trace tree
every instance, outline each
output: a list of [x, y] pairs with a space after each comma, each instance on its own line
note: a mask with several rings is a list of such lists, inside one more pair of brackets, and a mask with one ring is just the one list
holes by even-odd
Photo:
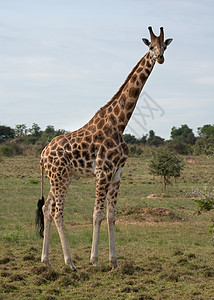
[[55, 131], [55, 137], [66, 133], [67, 131], [63, 129], [59, 129]]
[[147, 141], [148, 134], [145, 135], [144, 134], [140, 140], [139, 139], [140, 144], [141, 144], [145, 145]]
[[14, 138], [15, 134], [14, 130], [11, 128], [10, 127], [1, 125], [0, 128], [0, 138], [2, 138], [4, 140], [11, 139], [9, 138]]
[[50, 125], [48, 125], [45, 130], [43, 134], [46, 134], [48, 136], [54, 136], [55, 135], [55, 131], [54, 126]]
[[211, 138], [209, 137], [214, 137], [214, 125], [207, 124], [207, 125], [202, 126], [204, 127], [198, 127], [198, 133], [200, 137]]
[[172, 127], [171, 132], [171, 139], [168, 144], [168, 145], [171, 150], [175, 150], [177, 153], [182, 154], [188, 154], [192, 152], [192, 150], [193, 152], [192, 145], [194, 145], [196, 141], [196, 138], [193, 132], [193, 130], [189, 128], [186, 124], [180, 126], [180, 128]]
[[33, 136], [37, 138], [41, 136], [42, 132], [41, 129], [38, 124], [34, 123], [33, 124], [32, 126], [29, 130], [29, 131], [31, 134]]
[[139, 142], [139, 141], [134, 135], [128, 134], [124, 134], [123, 137], [126, 143], [129, 144], [138, 144]]
[[48, 125], [44, 131], [42, 135], [42, 139], [41, 139], [43, 146], [44, 146], [50, 142], [56, 135], [56, 130], [55, 132], [54, 126], [50, 125]]
[[154, 131], [152, 130], [149, 131], [149, 136], [147, 140], [147, 144], [151, 146], [155, 146], [157, 147], [164, 144], [164, 139], [158, 136], [156, 136]]
[[185, 155], [192, 153], [193, 149], [192, 149], [191, 145], [185, 142], [182, 136], [178, 136], [177, 138], [173, 140], [169, 140], [168, 142], [168, 146], [171, 151], [175, 151], [175, 152], [180, 154]]
[[148, 139], [152, 140], [155, 136], [155, 132], [152, 130], [150, 130], [149, 133], [149, 138]]
[[16, 125], [14, 130], [15, 132], [15, 137], [19, 137], [26, 136], [28, 131], [27, 128], [26, 124], [20, 124]]
[[178, 137], [181, 141], [181, 138], [185, 143], [194, 145], [196, 141], [196, 139], [194, 135], [193, 130], [189, 128], [185, 123], [183, 126], [182, 124], [180, 128], [172, 127], [171, 132], [171, 138], [172, 140], [176, 140]]
[[212, 138], [212, 136], [207, 138], [205, 137], [201, 138], [203, 137], [198, 138], [194, 147], [195, 154], [199, 155], [202, 154], [210, 155], [214, 153], [214, 135]]
[[179, 157], [172, 154], [171, 152], [167, 151], [159, 151], [150, 162], [149, 167], [150, 172], [154, 175], [161, 176], [163, 179], [163, 183], [164, 191], [166, 191], [166, 187], [171, 181], [171, 177], [176, 178], [180, 177], [181, 170], [184, 168], [184, 164], [182, 159]]

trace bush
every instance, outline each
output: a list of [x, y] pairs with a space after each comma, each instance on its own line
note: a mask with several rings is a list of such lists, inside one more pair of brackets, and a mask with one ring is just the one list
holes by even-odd
[[156, 153], [154, 157], [150, 162], [149, 167], [151, 174], [161, 176], [163, 179], [164, 192], [166, 190], [166, 186], [172, 181], [170, 181], [171, 177], [177, 178], [180, 177], [180, 173], [184, 166], [183, 160], [179, 157], [174, 155], [168, 151], [163, 150]]
[[14, 138], [15, 133], [13, 129], [7, 126], [1, 125], [0, 128], [0, 140], [3, 139], [4, 141], [8, 139]]
[[139, 141], [134, 135], [128, 134], [124, 134], [123, 137], [124, 141], [128, 144], [135, 144], [139, 143]]
[[7, 145], [5, 144], [1, 146], [0, 149], [0, 153], [2, 156], [6, 156], [9, 157], [14, 155], [13, 150], [13, 149], [12, 145]]
[[136, 145], [133, 145], [129, 147], [129, 154], [130, 156], [134, 156], [136, 153], [137, 148]]
[[193, 150], [193, 146], [189, 144], [188, 144], [181, 139], [183, 138], [178, 137], [178, 138], [174, 140], [170, 140], [167, 145], [170, 150], [182, 155], [188, 155], [192, 154]]
[[136, 156], [142, 156], [140, 155], [144, 152], [143, 151], [140, 147], [138, 147], [135, 145], [131, 145], [129, 148], [129, 156], [133, 156], [131, 157]]
[[24, 148], [23, 144], [19, 143], [11, 142], [7, 142], [1, 145], [3, 146], [0, 146], [0, 154], [3, 156], [12, 157], [10, 156], [18, 155], [22, 155], [24, 151]]
[[[192, 200], [197, 203], [197, 207], [198, 209], [197, 213], [200, 214], [204, 211], [209, 211], [214, 210], [214, 188], [212, 185], [211, 187], [210, 181], [208, 184], [204, 185], [205, 186], [201, 189], [197, 188], [193, 189], [191, 196]], [[213, 234], [213, 239], [214, 237], [214, 219], [212, 219], [213, 224], [209, 227], [211, 227], [210, 232], [211, 233]]]
[[151, 146], [155, 146], [157, 147], [163, 145], [164, 145], [164, 139], [158, 136], [156, 136], [154, 131], [152, 130], [149, 131], [149, 136], [146, 142], [147, 144], [147, 145]]
[[195, 154], [198, 155], [203, 154], [208, 155], [212, 155], [214, 152], [214, 137], [209, 137], [211, 138], [202, 137], [204, 138], [198, 138], [196, 143], [194, 147]]
[[198, 207], [198, 214], [201, 214], [202, 211], [209, 211], [213, 209], [214, 209], [214, 188], [209, 186], [210, 185], [206, 185], [201, 189], [197, 188], [193, 189], [191, 196], [193, 200], [197, 203]]
[[32, 145], [36, 144], [36, 143], [38, 139], [34, 136], [30, 135], [25, 138], [25, 143], [28, 144], [34, 144]]

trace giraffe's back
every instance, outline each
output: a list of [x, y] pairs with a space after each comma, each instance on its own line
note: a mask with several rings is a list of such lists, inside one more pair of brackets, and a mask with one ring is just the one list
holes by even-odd
[[85, 142], [81, 133], [81, 131], [78, 135], [77, 132], [75, 132], [64, 134], [55, 138], [46, 146], [41, 155], [46, 173], [49, 178], [50, 179], [57, 176], [60, 177], [72, 176], [75, 177], [90, 177], [94, 176], [95, 163], [96, 155], [96, 150], [91, 138], [88, 137], [88, 142]]

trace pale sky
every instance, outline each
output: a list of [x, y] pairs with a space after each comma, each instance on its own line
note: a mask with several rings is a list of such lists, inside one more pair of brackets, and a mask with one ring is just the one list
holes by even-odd
[[29, 127], [36, 122], [43, 130], [48, 125], [52, 125], [57, 129], [72, 131], [81, 127], [94, 115], [96, 111], [112, 98], [141, 57], [149, 50], [142, 42], [142, 37], [149, 38], [148, 26], [152, 26], [154, 31], [158, 36], [160, 26], [164, 27], [166, 38], [173, 38], [173, 42], [168, 48], [165, 54], [165, 63], [161, 65], [156, 64], [144, 88], [145, 93], [139, 100], [137, 108], [129, 125], [126, 132], [141, 136], [152, 129], [158, 135], [165, 138], [169, 138], [172, 127], [186, 124], [197, 133], [197, 128], [206, 124], [214, 124], [214, 62], [213, 58], [214, 44], [214, 1], [210, 0], [161, 0], [89, 0], [0, 0], [0, 125], [5, 125], [13, 127], [17, 124], [25, 124]]

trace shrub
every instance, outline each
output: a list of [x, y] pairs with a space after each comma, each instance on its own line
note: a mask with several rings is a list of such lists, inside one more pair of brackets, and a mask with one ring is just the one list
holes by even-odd
[[[214, 187], [211, 186], [209, 182], [208, 184], [204, 185], [205, 186], [201, 189], [197, 188], [193, 189], [191, 196], [192, 200], [197, 203], [198, 210], [198, 214], [201, 214], [203, 210], [204, 211], [210, 211], [214, 209]], [[212, 219], [213, 224], [211, 226], [210, 232], [213, 233], [213, 239], [214, 237], [214, 219]]]
[[210, 137], [208, 138], [204, 137], [200, 138], [202, 137], [198, 138], [196, 143], [194, 147], [195, 154], [198, 155], [203, 154], [208, 155], [212, 155], [214, 152], [214, 137]]
[[131, 157], [136, 156], [142, 156], [140, 155], [144, 152], [143, 151], [140, 147], [138, 147], [135, 145], [131, 145], [129, 148], [129, 156], [133, 156]]
[[27, 136], [26, 135], [25, 142], [27, 144], [34, 144], [32, 145], [36, 144], [37, 140], [38, 139], [34, 136], [31, 135]]
[[183, 155], [187, 155], [192, 153], [193, 152], [192, 147], [191, 145], [186, 143], [181, 139], [179, 137], [175, 140], [172, 140], [168, 142], [168, 148], [172, 151], [174, 151], [179, 154]]
[[180, 177], [180, 173], [184, 166], [183, 160], [179, 157], [174, 155], [171, 153], [167, 151], [160, 151], [155, 154], [154, 158], [150, 161], [149, 167], [151, 174], [161, 176], [163, 179], [163, 183], [164, 191], [166, 190], [166, 186], [172, 181], [170, 181], [171, 177], [177, 178]]
[[213, 209], [214, 207], [214, 188], [210, 187], [209, 185], [205, 185], [202, 189], [197, 188], [193, 189], [191, 196], [198, 206], [198, 214], [201, 214], [202, 211], [209, 211]]
[[22, 144], [20, 143], [11, 142], [7, 142], [3, 144], [0, 147], [0, 155], [10, 157], [16, 155], [21, 155], [23, 154], [24, 148]]
[[13, 149], [12, 145], [7, 145], [5, 144], [1, 146], [0, 149], [0, 153], [1, 155], [9, 157], [14, 155], [13, 150]]
[[136, 154], [137, 147], [135, 146], [137, 145], [131, 145], [129, 148], [129, 155], [132, 156]]

